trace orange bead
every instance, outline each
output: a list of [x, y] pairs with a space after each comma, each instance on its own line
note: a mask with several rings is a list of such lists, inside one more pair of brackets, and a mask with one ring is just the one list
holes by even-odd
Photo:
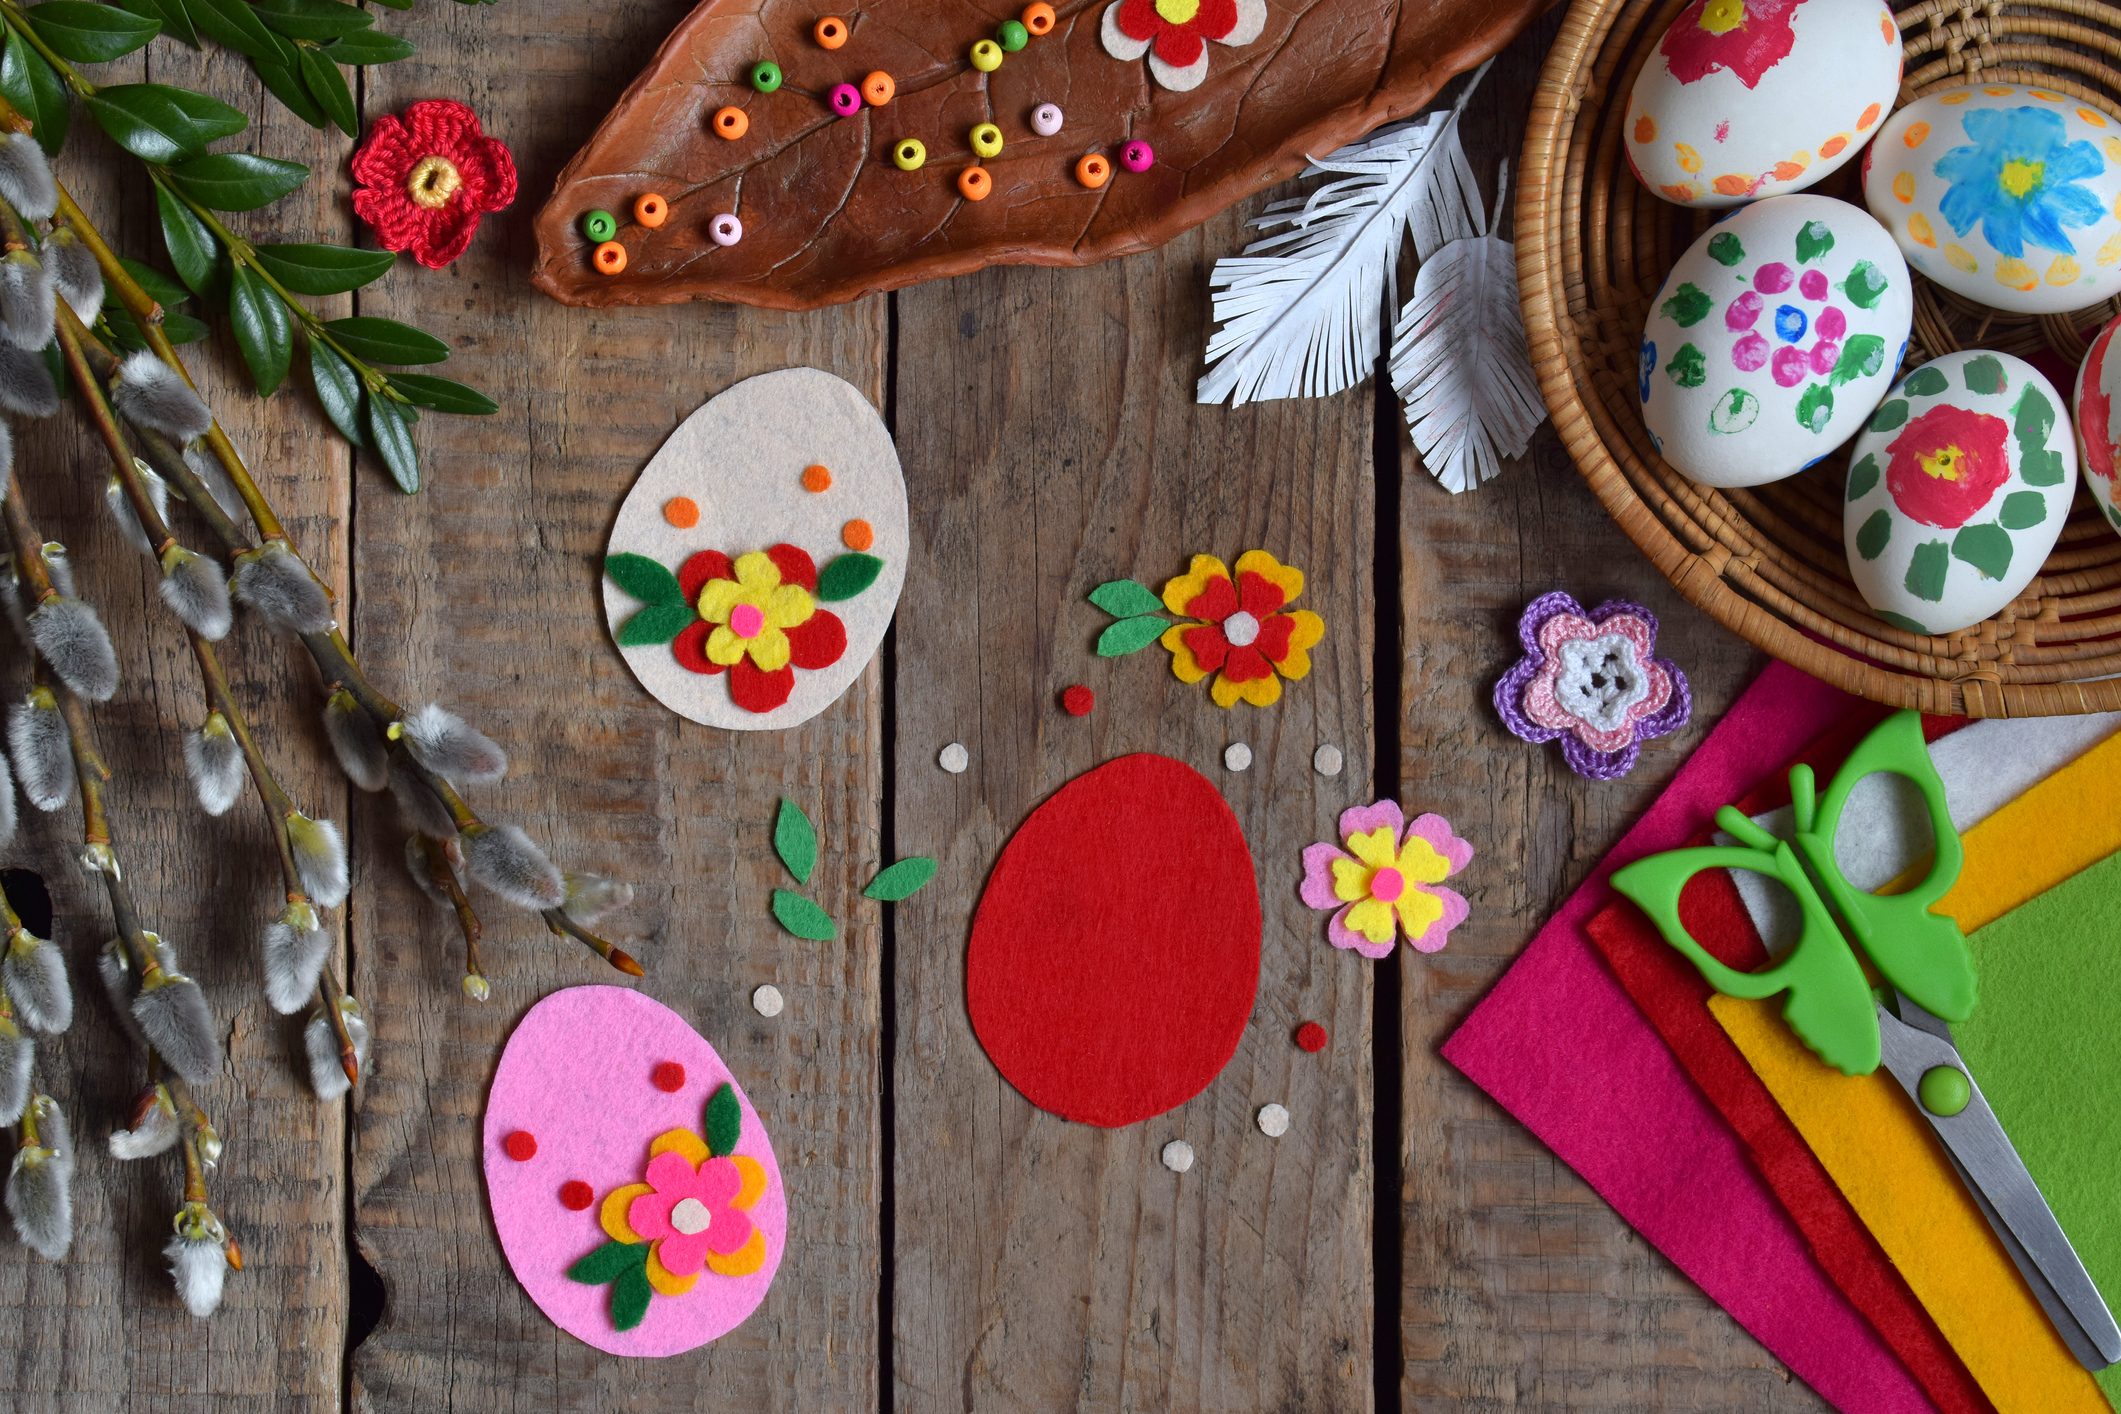
[[623, 272], [627, 265], [627, 253], [623, 245], [615, 241], [606, 241], [596, 247], [593, 253], [593, 262], [599, 273], [610, 276]]
[[652, 229], [663, 225], [668, 215], [668, 205], [660, 195], [649, 193], [636, 198], [633, 207], [633, 215], [637, 224]]
[[992, 190], [992, 180], [990, 174], [983, 167], [973, 166], [960, 172], [957, 185], [961, 195], [967, 200], [975, 202], [984, 200]]
[[801, 483], [805, 490], [814, 493], [822, 493], [830, 488], [833, 483], [833, 478], [830, 469], [820, 464], [813, 464], [805, 468], [802, 474]]
[[1111, 169], [1109, 162], [1101, 154], [1091, 153], [1080, 158], [1075, 167], [1075, 177], [1082, 186], [1094, 190], [1102, 187], [1110, 179]]
[[697, 503], [689, 497], [677, 496], [666, 501], [661, 509], [667, 524], [680, 529], [690, 529], [697, 525], [700, 513]]
[[895, 94], [895, 82], [888, 73], [878, 70], [870, 73], [863, 79], [860, 88], [863, 97], [870, 106], [881, 107], [890, 103]]
[[1041, 36], [1050, 32], [1058, 21], [1053, 5], [1040, 0], [1025, 7], [1019, 19], [1033, 36]]
[[837, 50], [845, 44], [849, 36], [848, 27], [844, 21], [836, 17], [828, 17], [818, 19], [813, 31], [816, 42], [822, 47], [829, 50]]
[[866, 520], [852, 519], [845, 523], [842, 529], [842, 541], [850, 550], [863, 551], [870, 549], [874, 542], [874, 529]]
[[712, 121], [713, 128], [717, 135], [726, 140], [735, 140], [743, 137], [748, 130], [749, 122], [747, 113], [742, 109], [732, 106], [725, 106], [716, 112]]

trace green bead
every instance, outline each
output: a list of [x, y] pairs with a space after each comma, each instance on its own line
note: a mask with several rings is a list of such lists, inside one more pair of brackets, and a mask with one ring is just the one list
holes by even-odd
[[974, 69], [990, 74], [1001, 66], [1003, 59], [1003, 52], [1000, 46], [992, 40], [983, 39], [975, 43], [971, 48], [969, 57]]
[[778, 65], [770, 61], [759, 61], [750, 72], [750, 80], [755, 90], [761, 93], [772, 93], [780, 87], [782, 82], [782, 73]]
[[1966, 1109], [1972, 1098], [1971, 1083], [1966, 1074], [1955, 1066], [1941, 1065], [1930, 1068], [1922, 1076], [1918, 1085], [1918, 1097], [1924, 1108], [1932, 1114], [1942, 1118], [1954, 1117]]
[[581, 219], [582, 233], [591, 241], [601, 243], [612, 239], [616, 235], [617, 223], [612, 213], [601, 209], [596, 209], [585, 213]]
[[1029, 31], [1019, 20], [1005, 20], [998, 26], [995, 37], [1002, 49], [1008, 52], [1016, 52], [1025, 48], [1029, 40]]
[[916, 139], [904, 139], [893, 148], [893, 160], [900, 170], [910, 172], [920, 169], [926, 161], [925, 145]]

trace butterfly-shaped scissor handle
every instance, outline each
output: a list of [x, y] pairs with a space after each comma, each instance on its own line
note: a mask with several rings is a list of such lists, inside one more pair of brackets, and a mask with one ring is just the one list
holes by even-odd
[[[1858, 949], [1895, 988], [1938, 1017], [1957, 1022], [1970, 1015], [1976, 993], [1970, 954], [1956, 921], [1929, 911], [1957, 882], [1964, 849], [1952, 824], [1943, 784], [1927, 751], [1918, 713], [1901, 711], [1877, 726], [1852, 752], [1821, 798], [1809, 765], [1791, 770], [1793, 836], [1780, 841], [1731, 806], [1718, 811], [1717, 824], [1741, 844], [1682, 849], [1647, 857], [1614, 873], [1613, 887], [1640, 905], [1668, 942], [1687, 956], [1718, 993], [1756, 1000], [1787, 992], [1784, 1016], [1798, 1037], [1825, 1061], [1848, 1074], [1869, 1074], [1880, 1064], [1880, 1042], [1874, 995], [1857, 954]], [[1900, 894], [1867, 894], [1841, 876], [1833, 843], [1851, 793], [1863, 778], [1882, 771], [1909, 779], [1923, 796], [1935, 842], [1933, 862], [1924, 880]], [[1718, 868], [1745, 870], [1778, 879], [1798, 899], [1802, 922], [1796, 945], [1759, 972], [1742, 972], [1716, 959], [1690, 935], [1680, 917], [1680, 896], [1694, 875]]]

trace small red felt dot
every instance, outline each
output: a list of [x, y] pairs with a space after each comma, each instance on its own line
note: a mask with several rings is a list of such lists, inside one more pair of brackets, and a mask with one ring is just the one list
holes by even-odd
[[1297, 1029], [1294, 1039], [1299, 1048], [1308, 1053], [1317, 1053], [1325, 1048], [1329, 1040], [1328, 1032], [1321, 1024], [1314, 1022], [1305, 1022]]
[[527, 1131], [517, 1130], [509, 1133], [503, 1140], [503, 1148], [508, 1157], [519, 1162], [527, 1162], [537, 1154], [538, 1145], [535, 1136]]
[[1086, 686], [1078, 684], [1067, 687], [1061, 696], [1061, 704], [1065, 712], [1070, 716], [1081, 717], [1088, 715], [1095, 707], [1095, 693]]
[[662, 1061], [654, 1067], [651, 1076], [652, 1082], [657, 1089], [669, 1093], [675, 1093], [683, 1088], [686, 1078], [686, 1072], [682, 1065], [673, 1061]]
[[559, 1198], [563, 1206], [572, 1211], [582, 1211], [590, 1206], [594, 1197], [593, 1191], [589, 1184], [580, 1180], [569, 1180], [560, 1187]]

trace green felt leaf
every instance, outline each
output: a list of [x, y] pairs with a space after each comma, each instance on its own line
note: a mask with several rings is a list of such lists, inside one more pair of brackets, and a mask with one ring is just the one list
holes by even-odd
[[1707, 250], [1710, 257], [1726, 267], [1734, 267], [1744, 260], [1746, 253], [1742, 242], [1738, 236], [1728, 231], [1718, 232], [1710, 241]]
[[1949, 571], [1950, 553], [1945, 541], [1927, 541], [1914, 550], [1904, 582], [1906, 590], [1917, 598], [1934, 603], [1941, 599]]
[[650, 604], [630, 617], [620, 627], [615, 636], [619, 646], [626, 647], [668, 644], [681, 632], [698, 619], [692, 606], [681, 604]]
[[498, 412], [498, 404], [486, 395], [462, 383], [436, 376], [402, 372], [389, 375], [387, 382], [408, 400], [424, 408], [455, 415], [486, 416]]
[[1852, 466], [1847, 482], [1846, 499], [1850, 502], [1857, 501], [1874, 489], [1880, 480], [1881, 469], [1875, 453], [1864, 457]]
[[741, 1126], [741, 1108], [731, 1084], [725, 1081], [710, 1096], [705, 1105], [703, 1117], [703, 1133], [710, 1154], [716, 1157], [725, 1157], [733, 1153], [740, 1138]]
[[1994, 395], [2001, 392], [2006, 382], [2006, 376], [2000, 360], [1992, 355], [1983, 355], [1970, 359], [1963, 367], [1963, 378], [1968, 390], [1983, 395]]
[[253, 0], [258, 15], [267, 27], [290, 39], [325, 42], [368, 29], [373, 24], [373, 17], [356, 6], [338, 3], [338, 0]]
[[773, 892], [771, 905], [773, 914], [782, 927], [795, 936], [814, 941], [826, 941], [835, 937], [836, 927], [829, 914], [808, 898], [790, 891], [777, 889]]
[[359, 133], [359, 115], [353, 95], [340, 68], [316, 48], [305, 47], [300, 50], [300, 71], [305, 87], [336, 126], [348, 137], [357, 137]]
[[324, 327], [355, 358], [386, 364], [415, 365], [438, 363], [448, 359], [449, 346], [433, 335], [391, 319], [374, 316], [354, 316], [330, 321]]
[[356, 446], [365, 446], [367, 438], [361, 424], [361, 405], [364, 395], [360, 380], [351, 367], [334, 351], [322, 343], [313, 339], [308, 342], [312, 380], [321, 405], [330, 420], [340, 433]]
[[117, 59], [146, 45], [160, 30], [159, 22], [120, 9], [83, 0], [49, 0], [24, 11], [31, 29], [57, 56], [75, 63], [102, 63]]
[[335, 63], [353, 66], [379, 65], [402, 60], [417, 52], [413, 44], [401, 38], [371, 30], [350, 34], [324, 46], [323, 53]]
[[187, 8], [198, 31], [221, 45], [254, 60], [277, 55], [277, 50], [272, 35], [246, 0], [186, 0]]
[[1902, 399], [1892, 399], [1881, 405], [1873, 415], [1869, 424], [1869, 430], [1878, 433], [1890, 432], [1904, 425], [1908, 419], [1910, 410], [1908, 402]]
[[1889, 544], [1893, 525], [1893, 517], [1889, 511], [1880, 509], [1867, 519], [1858, 532], [1856, 544], [1859, 553], [1866, 562], [1875, 560]]
[[614, 1330], [627, 1331], [637, 1327], [645, 1316], [653, 1295], [652, 1288], [646, 1276], [644, 1265], [627, 1269], [612, 1283], [610, 1313]]
[[309, 176], [309, 168], [301, 163], [247, 153], [209, 153], [186, 160], [169, 168], [171, 180], [183, 194], [213, 211], [242, 212], [258, 209], [298, 189]]
[[161, 27], [161, 34], [195, 49], [199, 47], [198, 36], [183, 0], [113, 0], [119, 7], [144, 18], [156, 21]]
[[839, 554], [820, 571], [817, 598], [825, 602], [836, 602], [850, 599], [865, 591], [875, 582], [883, 567], [883, 561], [875, 556], [857, 552]]
[[565, 1273], [571, 1280], [588, 1285], [600, 1285], [609, 1283], [628, 1270], [643, 1268], [650, 1252], [650, 1245], [646, 1243], [630, 1243], [613, 1240], [607, 1242], [575, 1261]]
[[1999, 522], [2005, 528], [2011, 530], [2025, 530], [2040, 525], [2046, 518], [2046, 498], [2037, 491], [2017, 491], [2004, 498], [1999, 514]]
[[797, 882], [807, 884], [815, 867], [817, 855], [817, 842], [814, 830], [808, 816], [793, 802], [783, 798], [779, 804], [773, 835], [775, 852]]
[[1842, 287], [1851, 301], [1860, 308], [1867, 310], [1875, 308], [1884, 296], [1889, 283], [1885, 275], [1870, 261], [1864, 260], [1855, 264]]
[[1691, 328], [1707, 317], [1713, 308], [1713, 301], [1707, 293], [1690, 282], [1683, 284], [1661, 307], [1662, 313], [1682, 328]]
[[1156, 642], [1170, 625], [1170, 621], [1160, 616], [1145, 616], [1122, 619], [1109, 624], [1099, 635], [1095, 651], [1102, 657], [1120, 657], [1136, 652]]
[[926, 885], [934, 876], [937, 866], [933, 859], [914, 855], [900, 860], [878, 873], [864, 891], [864, 896], [874, 900], [889, 902], [902, 901]]
[[1869, 333], [1851, 336], [1844, 346], [1830, 377], [1833, 386], [1844, 386], [1860, 377], [1869, 377], [1878, 373], [1883, 367], [1886, 346], [1883, 338]]
[[393, 481], [408, 495], [420, 490], [421, 477], [416, 448], [412, 441], [406, 412], [388, 398], [372, 396], [365, 399], [365, 422], [372, 446], [382, 460]]
[[1970, 565], [1989, 579], [2001, 580], [2008, 571], [2012, 559], [2013, 541], [2008, 531], [1995, 524], [1963, 526], [1954, 538], [1952, 548], [1953, 556]]
[[293, 347], [293, 326], [285, 304], [254, 272], [238, 265], [231, 272], [229, 313], [236, 342], [260, 396], [269, 396], [282, 384], [290, 367]]
[[4, 54], [0, 54], [0, 96], [31, 122], [33, 134], [48, 156], [58, 154], [69, 129], [71, 111], [67, 90], [55, 69], [14, 28], [7, 28]]
[[1837, 242], [1832, 230], [1825, 222], [1813, 220], [1799, 230], [1796, 240], [1796, 254], [1800, 264], [1809, 263], [1831, 251]]
[[1141, 615], [1159, 613], [1163, 610], [1162, 601], [1156, 593], [1135, 581], [1122, 579], [1100, 584], [1089, 593], [1088, 598], [1092, 604], [1116, 618], [1127, 618]]
[[608, 556], [604, 563], [604, 573], [625, 592], [646, 604], [671, 604], [690, 609], [678, 580], [671, 570], [649, 557], [633, 553], [619, 553]]
[[164, 165], [200, 154], [211, 142], [243, 132], [249, 122], [243, 113], [210, 97], [172, 86], [150, 83], [106, 87], [84, 98], [84, 105], [114, 142], [145, 161]]
[[313, 128], [323, 130], [329, 118], [305, 86], [299, 72], [300, 62], [298, 54], [293, 63], [281, 63], [271, 59], [254, 59], [251, 67], [265, 87], [295, 116]]
[[349, 292], [367, 285], [388, 272], [395, 265], [396, 255], [386, 251], [370, 251], [326, 244], [298, 243], [256, 245], [253, 251], [259, 263], [282, 284], [297, 294], [326, 296]]
[[155, 186], [155, 197], [165, 246], [177, 275], [195, 294], [206, 295], [214, 288], [222, 253], [217, 240], [192, 211], [158, 182]]
[[2046, 444], [2056, 425], [2057, 413], [2054, 404], [2036, 385], [2028, 384], [2021, 393], [2013, 412], [2013, 436], [2020, 455], [2020, 474], [2026, 485], [2039, 487], [2060, 485], [2069, 472], [2060, 452], [2048, 449]]
[[1903, 391], [1910, 396], [1933, 397], [1946, 391], [1949, 385], [1948, 380], [1944, 372], [1933, 365], [1926, 365], [1908, 374], [1903, 384]]

